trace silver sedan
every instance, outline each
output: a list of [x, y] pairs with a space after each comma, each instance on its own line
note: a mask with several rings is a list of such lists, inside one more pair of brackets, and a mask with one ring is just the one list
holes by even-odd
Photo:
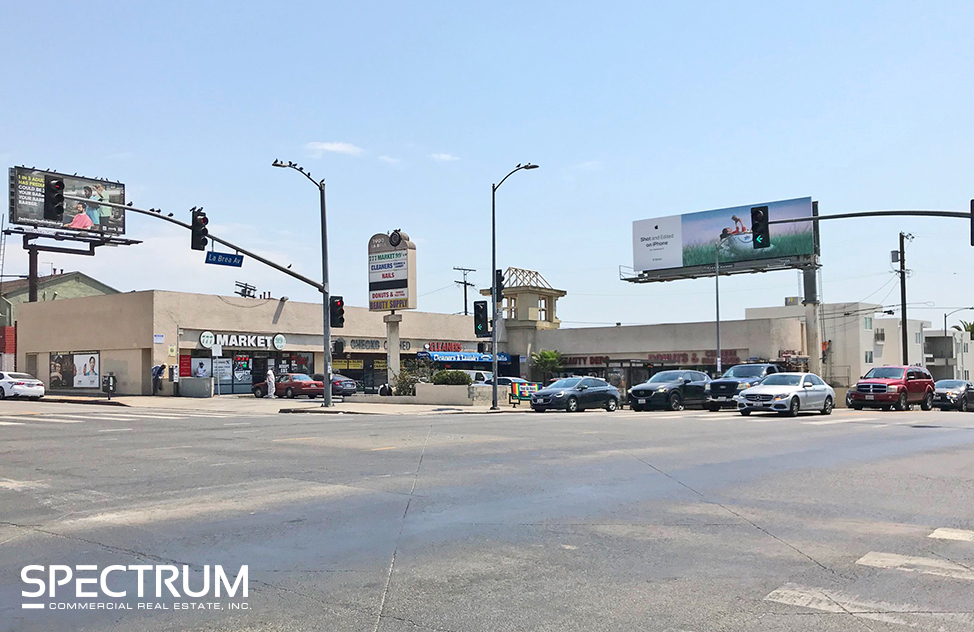
[[738, 410], [742, 415], [747, 416], [753, 411], [775, 412], [784, 415], [795, 416], [802, 411], [812, 411], [827, 415], [832, 412], [835, 400], [835, 391], [818, 376], [812, 373], [776, 373], [768, 376], [757, 385], [743, 391], [737, 396]]

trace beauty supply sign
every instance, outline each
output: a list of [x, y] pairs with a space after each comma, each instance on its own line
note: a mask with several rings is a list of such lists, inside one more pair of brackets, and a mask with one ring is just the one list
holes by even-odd
[[405, 233], [396, 230], [390, 234], [379, 233], [369, 239], [369, 310], [374, 311], [390, 311], [416, 308], [416, 248]]

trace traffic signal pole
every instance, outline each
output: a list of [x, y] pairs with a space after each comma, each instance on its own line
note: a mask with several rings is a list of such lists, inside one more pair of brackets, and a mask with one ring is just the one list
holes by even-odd
[[906, 236], [903, 232], [899, 232], [899, 269], [900, 283], [901, 305], [901, 330], [902, 352], [902, 359], [903, 365], [909, 366], [909, 362], [908, 341], [909, 339], [907, 327], [906, 274], [905, 259], [905, 240]]

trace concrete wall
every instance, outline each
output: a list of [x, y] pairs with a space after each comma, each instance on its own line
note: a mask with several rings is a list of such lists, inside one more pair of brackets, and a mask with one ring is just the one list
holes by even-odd
[[180, 378], [179, 385], [179, 397], [206, 398], [212, 397], [214, 392], [214, 378], [185, 378]]

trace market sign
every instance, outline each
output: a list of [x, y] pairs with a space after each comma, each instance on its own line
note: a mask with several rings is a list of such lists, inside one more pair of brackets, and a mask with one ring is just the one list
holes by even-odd
[[370, 238], [368, 247], [369, 269], [369, 311], [390, 311], [416, 308], [416, 248], [405, 233], [397, 230], [389, 234], [379, 233]]
[[[125, 186], [121, 183], [80, 177], [23, 167], [9, 168], [9, 223], [59, 229], [120, 235], [125, 233], [125, 211], [99, 202], [125, 205]], [[44, 201], [46, 182], [52, 178], [58, 178], [64, 181], [63, 195], [84, 198], [85, 201], [65, 200], [63, 217], [60, 221], [44, 218]]]
[[216, 333], [209, 331], [202, 331], [199, 340], [201, 346], [208, 349], [217, 347], [252, 348], [271, 348], [282, 351], [286, 345], [286, 338], [283, 334], [269, 335], [264, 335], [241, 333], [236, 334]]

